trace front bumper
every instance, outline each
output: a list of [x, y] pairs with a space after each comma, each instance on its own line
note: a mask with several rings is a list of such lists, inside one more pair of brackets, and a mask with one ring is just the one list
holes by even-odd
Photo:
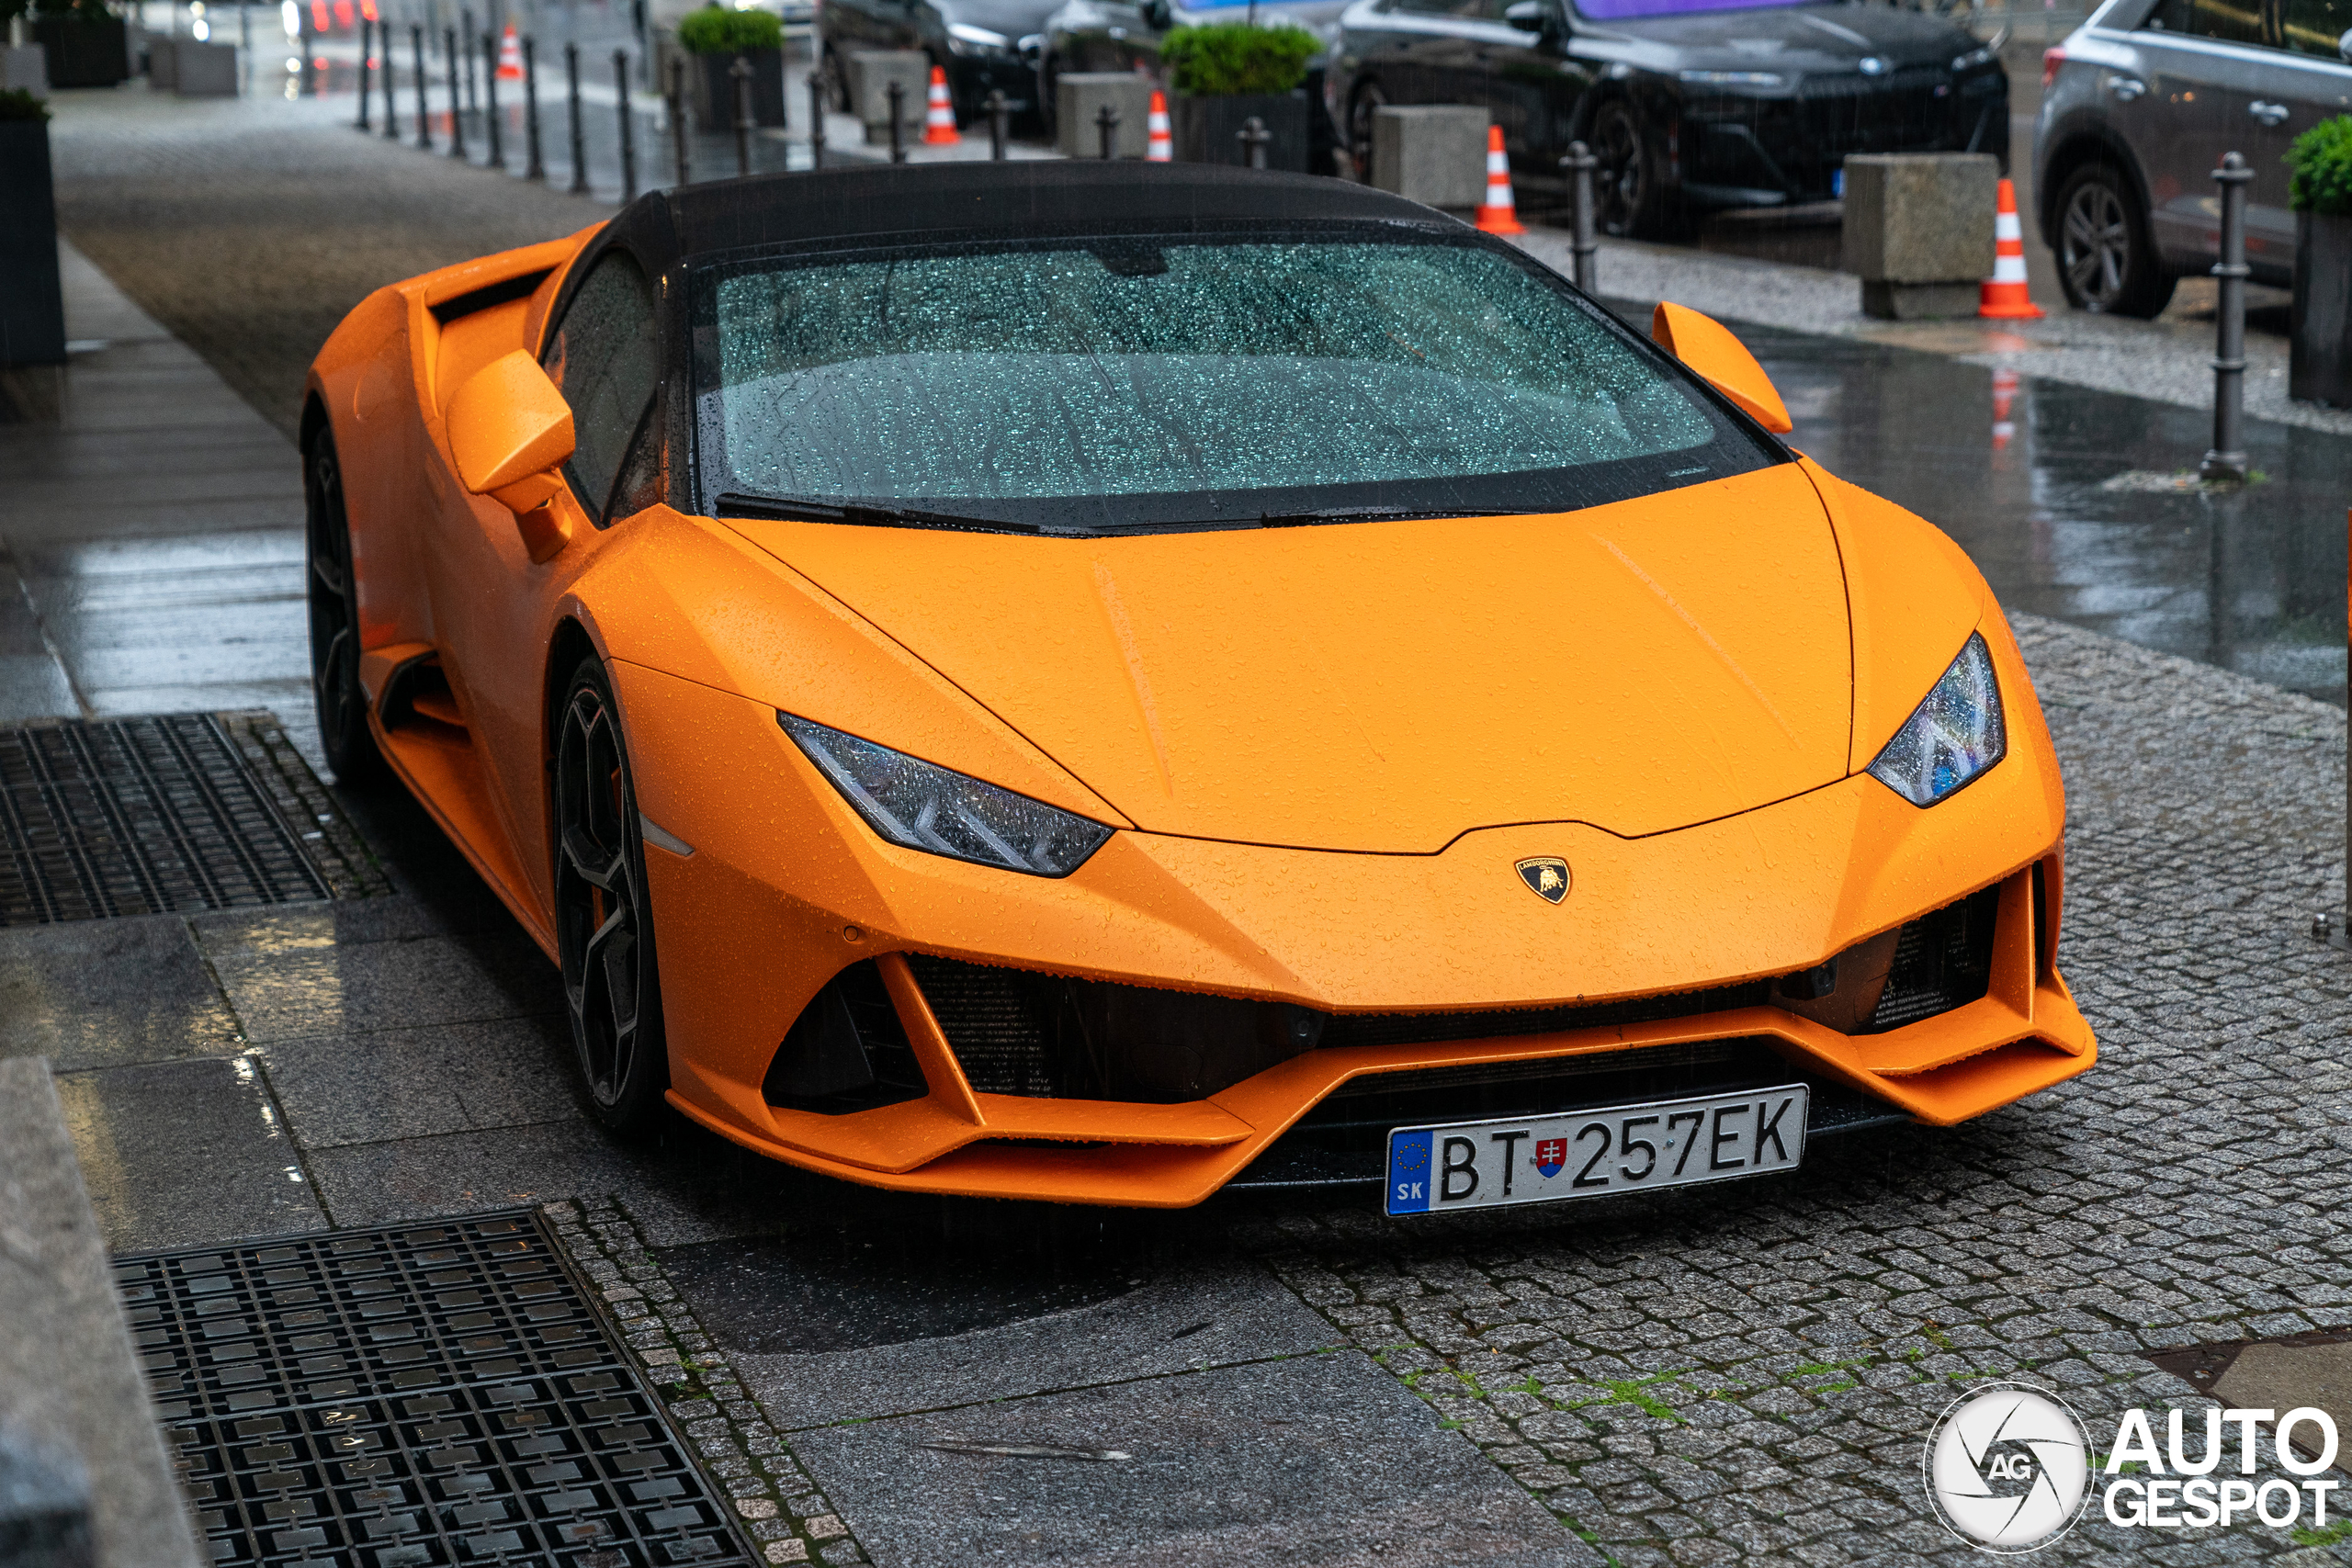
[[[1342, 854], [1121, 833], [1068, 879], [1031, 878], [894, 849], [868, 832], [780, 732], [766, 706], [623, 663], [616, 671], [645, 813], [695, 852], [648, 850], [676, 1106], [714, 1131], [776, 1159], [875, 1186], [953, 1194], [1160, 1207], [1198, 1203], [1299, 1130], [1257, 1175], [1268, 1179], [1343, 1116], [1346, 1088], [1396, 1073], [1514, 1079], [1539, 1062], [1609, 1100], [1625, 1073], [1670, 1058], [1741, 1060], [1835, 1088], [1863, 1112], [1949, 1125], [2082, 1073], [2096, 1044], [2054, 965], [2064, 800], [2040, 726], [2017, 723], [2008, 759], [1948, 802], [1922, 812], [1860, 775], [1724, 820], [1631, 840], [1576, 822], [1478, 829], [1433, 855]], [[1319, 1044], [1193, 1099], [1072, 1099], [978, 1090], [921, 986], [910, 953], [1139, 988], [1251, 998], [1344, 1021], [1481, 1010], [1564, 1009], [1720, 988], [1713, 995], [1608, 1013], [1554, 1014], [1569, 1027], [1414, 1042], [1410, 1027], [1355, 1032], [1380, 1043]], [[1773, 1003], [1767, 988], [1982, 889], [1994, 919], [1980, 996], [1916, 1022], [1851, 1034]], [[920, 1074], [902, 1100], [835, 1113], [770, 1102], [769, 1078], [786, 1037], [833, 977], [868, 962]], [[1567, 860], [1574, 890], [1555, 908], [1519, 884], [1513, 863], [1538, 854]], [[2005, 688], [2021, 692], [2027, 677], [2005, 637], [1994, 639]], [[715, 746], [729, 753], [724, 797], [705, 785]]]
[[1707, 205], [1765, 205], [1827, 200], [1835, 194], [1835, 176], [1849, 154], [1928, 152], [1983, 152], [2007, 160], [2007, 80], [1996, 64], [1962, 75], [1933, 69], [1911, 69], [1876, 79], [1857, 76], [1808, 78], [1788, 94], [1693, 96], [1683, 106], [1679, 142], [1681, 187], [1686, 196]]

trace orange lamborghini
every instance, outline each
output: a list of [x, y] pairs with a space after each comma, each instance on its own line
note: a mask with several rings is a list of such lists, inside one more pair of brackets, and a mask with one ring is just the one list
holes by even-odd
[[594, 230], [388, 286], [351, 313], [315, 361], [304, 420], [315, 690], [329, 761], [345, 780], [389, 767], [560, 966], [586, 1097], [617, 1130], [675, 1111], [775, 1159], [884, 1188], [1113, 1204], [1186, 1206], [1226, 1186], [1363, 1182], [1387, 1213], [1419, 1213], [1739, 1178], [1799, 1165], [1812, 1138], [1892, 1120], [1955, 1123], [2085, 1071], [2096, 1044], [2054, 964], [2064, 884], [2061, 778], [2025, 667], [1986, 583], [1940, 532], [1783, 446], [1788, 416], [1761, 368], [1723, 327], [1669, 304], [1645, 340], [1521, 252], [1421, 207], [1342, 182], [1191, 166], [1069, 163], [847, 170], [721, 182], [645, 197]]

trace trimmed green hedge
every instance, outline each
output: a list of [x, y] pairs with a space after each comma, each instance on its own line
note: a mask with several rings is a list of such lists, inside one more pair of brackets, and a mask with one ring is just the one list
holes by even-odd
[[1172, 88], [1180, 94], [1217, 96], [1285, 94], [1301, 85], [1307, 63], [1323, 47], [1314, 34], [1295, 26], [1255, 27], [1244, 22], [1181, 27], [1165, 36], [1159, 51]]
[[691, 52], [707, 54], [743, 54], [781, 49], [783, 42], [782, 24], [775, 14], [758, 10], [734, 10], [713, 4], [685, 14], [677, 26], [680, 46]]
[[44, 121], [51, 118], [49, 108], [44, 101], [28, 89], [0, 91], [0, 121]]
[[2324, 216], [2352, 216], [2352, 116], [2341, 116], [2319, 123], [2295, 140], [2286, 160], [2291, 169], [2290, 201], [2291, 209]]

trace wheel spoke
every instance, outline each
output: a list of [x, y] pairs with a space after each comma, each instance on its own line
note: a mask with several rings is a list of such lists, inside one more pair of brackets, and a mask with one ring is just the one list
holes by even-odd
[[607, 893], [616, 893], [626, 886], [625, 850], [598, 844], [576, 825], [566, 825], [561, 836], [561, 849], [567, 865], [585, 883]]

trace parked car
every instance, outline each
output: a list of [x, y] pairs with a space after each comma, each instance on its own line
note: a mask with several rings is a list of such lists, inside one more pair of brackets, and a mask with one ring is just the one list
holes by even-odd
[[2078, 309], [2145, 318], [2162, 311], [2181, 275], [2207, 270], [2219, 252], [2219, 205], [2211, 175], [2228, 151], [2243, 153], [2255, 176], [2248, 192], [2246, 254], [2255, 280], [2284, 288], [2291, 283], [2295, 239], [2284, 154], [2294, 139], [2321, 119], [2352, 111], [2352, 0], [2111, 0], [2044, 58], [2044, 96], [2036, 126], [2033, 159], [2039, 231], [2055, 254], [2066, 298]]
[[959, 126], [982, 118], [989, 92], [1001, 90], [1012, 113], [1032, 112], [1037, 100], [1035, 56], [1037, 36], [1059, 0], [824, 0], [818, 21], [821, 69], [836, 108], [849, 108], [846, 55], [860, 50], [920, 50], [944, 71]]
[[[1304, 28], [1324, 40], [1328, 51], [1310, 62], [1305, 87], [1312, 104], [1322, 104], [1329, 48], [1337, 39], [1339, 19], [1350, 0], [1197, 0], [1188, 5], [1168, 0], [1069, 0], [1046, 23], [1038, 69], [1042, 116], [1049, 131], [1053, 129], [1056, 78], [1063, 73], [1134, 71], [1159, 77], [1159, 43], [1174, 28], [1234, 20], [1245, 16], [1266, 26], [1287, 25]], [[1310, 118], [1310, 170], [1329, 173], [1333, 129], [1317, 114]]]
[[1367, 165], [1374, 110], [1386, 103], [1483, 103], [1504, 130], [1515, 181], [1542, 189], [1558, 182], [1557, 163], [1572, 141], [1585, 141], [1600, 158], [1599, 218], [1606, 232], [1655, 234], [1690, 210], [1805, 203], [1841, 195], [1841, 160], [1853, 152], [1975, 150], [2007, 157], [2007, 85], [1996, 48], [1937, 15], [1878, 6], [1747, 0], [1359, 0], [1343, 14], [1331, 100], [1360, 168]]

